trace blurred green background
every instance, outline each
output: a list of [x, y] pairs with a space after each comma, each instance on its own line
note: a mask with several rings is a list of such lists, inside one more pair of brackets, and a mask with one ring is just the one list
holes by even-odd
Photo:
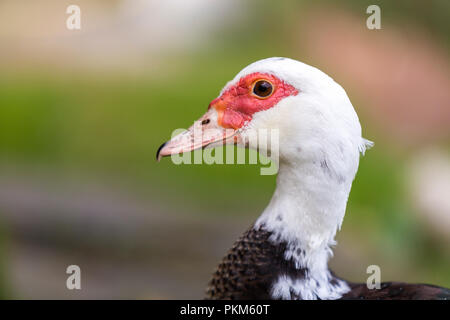
[[[218, 1], [198, 0], [142, 1], [126, 0], [104, 1], [0, 1], [0, 8], [0, 298], [151, 298], [201, 298], [210, 275], [222, 255], [267, 205], [275, 186], [275, 176], [259, 176], [260, 165], [173, 165], [168, 159], [155, 163], [156, 149], [178, 128], [186, 128], [203, 113], [228, 80], [249, 63], [269, 56], [286, 56], [314, 65], [330, 75], [345, 88], [359, 115], [365, 137], [376, 142], [362, 160], [350, 197], [347, 213], [331, 265], [339, 276], [356, 281], [365, 281], [367, 265], [380, 265], [382, 279], [432, 283], [450, 287], [450, 1], [443, 1], [260, 1]], [[78, 264], [82, 271], [82, 290], [68, 291], [65, 286], [67, 265]], [[81, 6], [81, 30], [70, 31], [66, 27], [66, 7], [72, 3]], [[366, 9], [371, 3], [381, 6], [382, 30], [368, 30]]]

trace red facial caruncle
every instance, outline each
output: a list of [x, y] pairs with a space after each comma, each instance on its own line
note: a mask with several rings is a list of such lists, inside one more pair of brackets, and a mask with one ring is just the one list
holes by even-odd
[[226, 90], [222, 95], [211, 102], [208, 109], [213, 108], [218, 112], [218, 124], [224, 128], [231, 128], [236, 130], [244, 126], [247, 122], [251, 120], [254, 113], [268, 109], [276, 105], [282, 99], [289, 96], [298, 94], [298, 90], [276, 77], [270, 74], [260, 73], [252, 73], [240, 79], [237, 83]]

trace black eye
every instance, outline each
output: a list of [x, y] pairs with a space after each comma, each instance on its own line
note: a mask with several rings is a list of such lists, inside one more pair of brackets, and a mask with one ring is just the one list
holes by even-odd
[[265, 98], [269, 97], [272, 93], [273, 91], [273, 87], [271, 83], [265, 80], [259, 80], [254, 84], [253, 89], [253, 94], [261, 98]]

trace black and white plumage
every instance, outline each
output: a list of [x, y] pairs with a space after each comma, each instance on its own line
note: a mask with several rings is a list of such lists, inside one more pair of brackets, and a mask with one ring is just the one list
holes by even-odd
[[[265, 231], [263, 227], [256, 229], [252, 226], [239, 238], [225, 256], [214, 273], [207, 289], [206, 299], [243, 300], [264, 300], [273, 299], [273, 284], [280, 277], [290, 277], [302, 281], [307, 279], [309, 270], [305, 268], [296, 268], [295, 263], [284, 258], [286, 247], [285, 243], [274, 244], [270, 239], [272, 233]], [[369, 289], [366, 283], [350, 283], [337, 277], [330, 271], [328, 277], [328, 285], [332, 287], [345, 287], [349, 289], [337, 299], [356, 300], [417, 300], [431, 299], [436, 300], [450, 300], [450, 290], [436, 286], [421, 284], [410, 284], [399, 282], [385, 282], [380, 284], [380, 289]], [[289, 299], [319, 299], [320, 297], [314, 293], [308, 292], [314, 296], [304, 296], [307, 290], [300, 293], [293, 291], [289, 292]], [[319, 284], [315, 284], [314, 289], [320, 290]]]
[[[277, 187], [268, 206], [254, 224], [235, 244], [220, 264], [209, 285], [207, 296], [212, 299], [417, 299], [425, 298], [450, 299], [450, 293], [447, 289], [423, 285], [409, 285], [401, 283], [384, 283], [381, 289], [368, 290], [364, 285], [353, 284], [336, 277], [328, 268], [328, 261], [332, 253], [331, 248], [335, 243], [334, 238], [342, 223], [352, 183], [358, 168], [360, 154], [373, 144], [362, 137], [359, 119], [344, 89], [331, 78], [320, 70], [295, 60], [284, 58], [270, 58], [255, 62], [242, 70], [227, 84], [218, 97], [210, 105], [206, 114], [190, 128], [165, 144], [158, 151], [156, 158], [222, 144], [236, 144], [266, 152], [278, 167]], [[250, 136], [257, 134], [259, 130], [277, 130], [279, 138], [277, 143], [264, 144], [251, 142]], [[195, 135], [198, 130], [203, 134]]]
[[[207, 297], [211, 299], [271, 299], [275, 293], [273, 292], [274, 284], [279, 278], [284, 276], [300, 280], [308, 279], [309, 270], [305, 267], [297, 268], [294, 260], [286, 260], [284, 257], [287, 245], [286, 243], [280, 243], [276, 244], [270, 240], [272, 233], [264, 230], [263, 226], [255, 229], [253, 226], [244, 233], [232, 247], [219, 265], [210, 282], [207, 292]], [[341, 280], [330, 273], [328, 275], [328, 284], [331, 286], [337, 286], [342, 285]], [[296, 292], [292, 290], [290, 299], [301, 299], [302, 297]], [[297, 254], [301, 255], [300, 248]]]

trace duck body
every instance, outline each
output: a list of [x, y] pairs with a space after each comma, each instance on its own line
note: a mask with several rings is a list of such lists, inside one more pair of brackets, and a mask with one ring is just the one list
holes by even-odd
[[[290, 277], [299, 282], [308, 283], [308, 269], [304, 268], [298, 269], [293, 261], [287, 261], [284, 257], [286, 243], [274, 244], [270, 239], [272, 234], [262, 228], [256, 229], [252, 226], [237, 240], [218, 266], [209, 283], [206, 294], [206, 299], [231, 300], [273, 300], [273, 289], [275, 282], [281, 276]], [[411, 284], [400, 282], [384, 282], [380, 284], [380, 289], [369, 289], [366, 283], [351, 283], [336, 277], [330, 270], [328, 279], [330, 287], [344, 288], [345, 292], [339, 299], [348, 300], [450, 300], [450, 290], [438, 286], [422, 284]], [[321, 299], [317, 293], [311, 292], [311, 288], [305, 288], [297, 292], [291, 291], [286, 299], [294, 300], [313, 299]]]
[[[328, 261], [332, 254], [332, 248], [336, 243], [334, 239], [343, 221], [352, 184], [359, 166], [360, 157], [373, 143], [363, 138], [359, 119], [344, 89], [330, 77], [318, 69], [298, 61], [286, 58], [276, 57], [257, 61], [244, 68], [223, 88], [218, 97], [209, 104], [207, 112], [187, 130], [174, 137], [158, 149], [157, 158], [172, 156], [198, 149], [232, 144], [257, 150], [270, 158], [277, 168], [276, 188], [270, 202], [252, 227], [243, 234], [221, 262], [211, 281], [207, 291], [208, 298], [225, 299], [348, 299], [370, 298], [383, 299], [396, 298], [448, 297], [448, 290], [434, 287], [393, 283], [383, 284], [382, 288], [372, 292], [357, 284], [353, 284], [336, 277], [328, 268]], [[261, 132], [270, 136], [269, 142], [259, 138]]]
[[[273, 234], [262, 227], [257, 228], [251, 227], [238, 239], [219, 265], [210, 282], [207, 292], [207, 298], [212, 299], [250, 300], [257, 299], [261, 299], [265, 300], [273, 298], [273, 289], [276, 283], [280, 278], [285, 277], [291, 279], [295, 282], [307, 284], [309, 277], [309, 270], [305, 267], [297, 268], [294, 260], [285, 260], [285, 253], [287, 248], [287, 244], [282, 242], [275, 245], [270, 239]], [[291, 290], [283, 298], [288, 299], [317, 298], [312, 288], [305, 288], [302, 293], [300, 287], [297, 291]], [[343, 282], [329, 273], [327, 276], [327, 281], [326, 285], [335, 287], [339, 290], [339, 286], [343, 286]], [[316, 287], [316, 283], [314, 289], [321, 289]], [[344, 291], [346, 287], [344, 284]]]

